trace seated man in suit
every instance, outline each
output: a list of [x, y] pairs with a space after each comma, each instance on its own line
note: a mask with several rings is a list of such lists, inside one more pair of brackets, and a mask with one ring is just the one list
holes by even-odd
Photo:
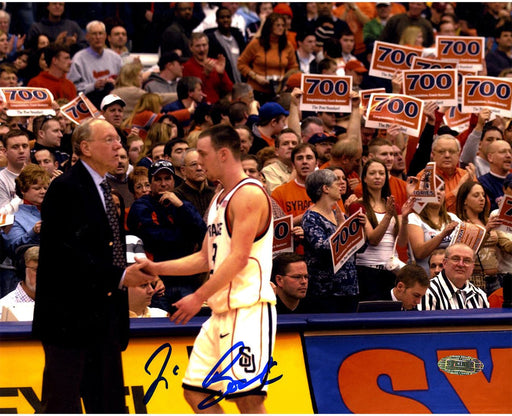
[[397, 274], [395, 287], [391, 291], [391, 299], [394, 301], [401, 301], [403, 310], [415, 310], [429, 287], [429, 279], [427, 273], [421, 266], [414, 264], [408, 264], [400, 269]]

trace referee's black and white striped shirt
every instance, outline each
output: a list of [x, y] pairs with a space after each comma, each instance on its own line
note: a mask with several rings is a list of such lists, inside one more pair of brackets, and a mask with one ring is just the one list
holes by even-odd
[[418, 307], [419, 310], [440, 310], [463, 309], [488, 308], [489, 304], [485, 292], [478, 288], [468, 281], [463, 289], [458, 289], [445, 275], [444, 270], [430, 281], [430, 285], [426, 293]]

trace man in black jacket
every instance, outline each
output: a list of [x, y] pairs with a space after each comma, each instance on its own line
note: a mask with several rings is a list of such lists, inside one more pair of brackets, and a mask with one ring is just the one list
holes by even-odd
[[242, 78], [237, 67], [237, 62], [239, 57], [245, 48], [246, 44], [243, 35], [239, 29], [231, 26], [232, 22], [232, 12], [226, 7], [220, 6], [216, 12], [216, 19], [218, 27], [213, 29], [206, 30], [205, 33], [208, 37], [209, 41], [209, 57], [217, 59], [218, 55], [223, 55], [226, 59], [226, 72], [233, 83], [242, 82]]
[[129, 329], [127, 287], [140, 285], [153, 281], [154, 277], [141, 271], [146, 259], [126, 268], [126, 251], [123, 231], [116, 214], [109, 187], [106, 183], [105, 174], [117, 165], [120, 139], [112, 125], [105, 120], [91, 119], [76, 128], [73, 137], [73, 146], [80, 159], [70, 170], [53, 181], [47, 193], [41, 209], [42, 222], [38, 281], [32, 333], [42, 341], [45, 354], [42, 394], [43, 413], [82, 413], [81, 397], [87, 413], [126, 413], [121, 353], [127, 346]]

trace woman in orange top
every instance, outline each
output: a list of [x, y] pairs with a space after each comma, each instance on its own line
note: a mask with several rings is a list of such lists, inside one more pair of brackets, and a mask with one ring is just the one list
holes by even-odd
[[238, 69], [243, 76], [248, 78], [248, 83], [253, 87], [255, 98], [262, 104], [274, 98], [276, 91], [273, 89], [279, 85], [285, 73], [292, 69], [298, 69], [298, 65], [293, 47], [287, 40], [284, 17], [275, 13], [273, 13], [268, 16], [263, 25], [260, 36], [251, 40], [241, 55], [238, 62]]

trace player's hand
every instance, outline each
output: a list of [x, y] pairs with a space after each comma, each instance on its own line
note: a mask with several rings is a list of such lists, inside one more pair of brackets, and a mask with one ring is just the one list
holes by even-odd
[[189, 320], [199, 312], [203, 303], [203, 301], [195, 292], [191, 294], [186, 296], [174, 304], [173, 305], [178, 309], [169, 319], [177, 324], [185, 324], [189, 322]]
[[135, 258], [136, 261], [137, 262], [127, 267], [125, 271], [124, 286], [130, 287], [134, 287], [153, 282], [158, 279], [157, 275], [149, 273], [146, 268], [150, 260], [142, 258]]
[[135, 257], [135, 259], [137, 263], [142, 262], [144, 263], [143, 270], [145, 272], [148, 274], [157, 276], [160, 274], [159, 273], [157, 269], [157, 264], [159, 263], [156, 263], [144, 257]]

